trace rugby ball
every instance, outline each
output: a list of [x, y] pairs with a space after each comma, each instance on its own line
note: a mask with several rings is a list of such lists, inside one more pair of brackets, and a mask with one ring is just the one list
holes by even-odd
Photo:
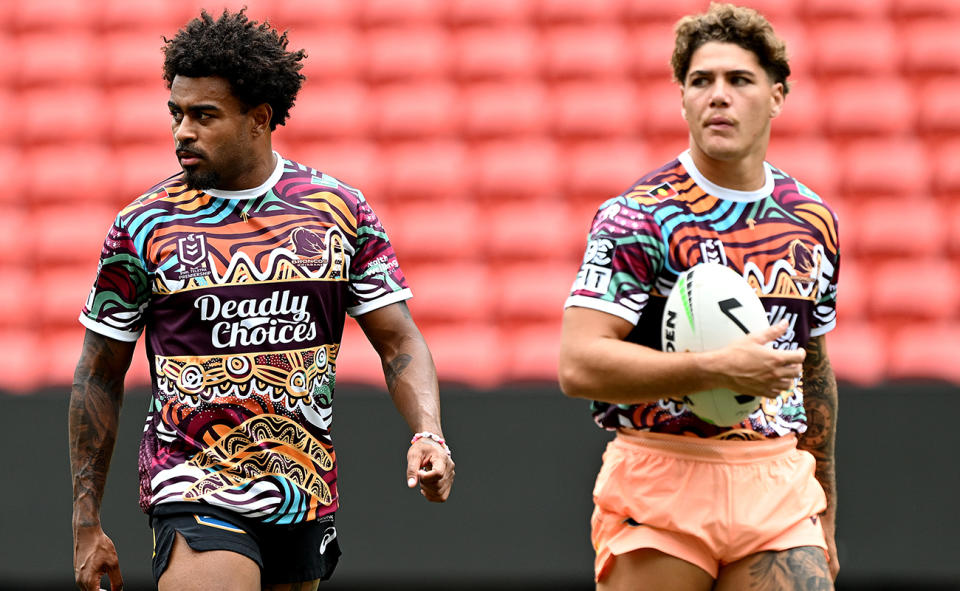
[[[681, 273], [666, 301], [662, 325], [662, 346], [664, 351], [697, 352], [719, 349], [751, 332], [769, 327], [766, 313], [758, 296], [744, 278], [728, 267], [714, 263], [700, 263]], [[758, 397], [740, 394], [730, 389], [720, 388], [687, 395], [683, 399], [686, 408], [707, 422], [720, 426], [730, 426], [739, 423], [760, 406]]]

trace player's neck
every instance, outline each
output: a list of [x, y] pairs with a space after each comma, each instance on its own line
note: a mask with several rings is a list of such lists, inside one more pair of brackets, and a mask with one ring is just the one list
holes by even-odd
[[714, 159], [702, 151], [695, 143], [691, 143], [690, 154], [699, 172], [707, 179], [715, 184], [728, 189], [743, 191], [754, 191], [762, 188], [766, 181], [764, 165], [765, 151], [752, 152], [740, 157], [728, 160]]
[[218, 189], [230, 191], [240, 191], [253, 188], [258, 187], [268, 180], [273, 173], [276, 167], [276, 156], [268, 142], [263, 149], [258, 149], [241, 177], [235, 179], [227, 186], [217, 187]]

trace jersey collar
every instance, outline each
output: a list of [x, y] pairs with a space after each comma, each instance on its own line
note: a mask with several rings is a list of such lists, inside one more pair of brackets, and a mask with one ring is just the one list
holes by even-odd
[[774, 180], [771, 168], [767, 162], [763, 162], [765, 182], [760, 189], [752, 191], [743, 191], [726, 188], [711, 182], [698, 170], [688, 149], [677, 157], [689, 175], [705, 192], [718, 198], [740, 202], [753, 202], [764, 198], [772, 194], [774, 187]]

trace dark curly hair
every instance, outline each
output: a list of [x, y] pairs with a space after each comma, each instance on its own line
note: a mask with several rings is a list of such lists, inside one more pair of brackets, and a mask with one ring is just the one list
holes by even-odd
[[285, 122], [305, 77], [299, 73], [303, 66], [300, 62], [307, 56], [303, 50], [287, 51], [287, 32], [279, 33], [267, 22], [261, 23], [247, 19], [245, 8], [234, 14], [224, 9], [223, 14], [216, 20], [204, 10], [198, 18], [194, 18], [171, 39], [165, 37], [163, 75], [169, 89], [176, 75], [191, 77], [222, 77], [228, 81], [235, 97], [249, 108], [265, 103], [271, 106], [273, 113], [270, 123], [271, 131]]
[[791, 74], [785, 43], [777, 36], [769, 22], [754, 9], [727, 4], [711, 3], [707, 13], [683, 17], [675, 26], [676, 42], [671, 62], [675, 79], [682, 85], [688, 72], [693, 53], [703, 45], [711, 41], [733, 43], [755, 54], [760, 65], [774, 83], [782, 83], [785, 96], [789, 90], [787, 78]]

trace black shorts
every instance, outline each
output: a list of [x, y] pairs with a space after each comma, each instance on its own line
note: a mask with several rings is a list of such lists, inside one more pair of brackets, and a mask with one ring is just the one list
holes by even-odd
[[329, 579], [337, 564], [340, 554], [333, 514], [306, 523], [291, 525], [266, 524], [208, 504], [197, 502], [177, 502], [157, 505], [151, 509], [150, 522], [154, 534], [153, 575], [156, 582], [166, 570], [177, 532], [181, 534], [194, 551], [224, 550], [236, 552], [249, 558], [260, 566], [262, 584], [290, 583]]

